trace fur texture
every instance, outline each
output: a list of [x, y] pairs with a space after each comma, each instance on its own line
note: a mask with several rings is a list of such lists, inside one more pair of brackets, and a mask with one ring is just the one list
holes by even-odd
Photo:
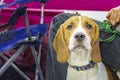
[[[98, 25], [92, 20], [85, 16], [74, 16], [70, 18], [63, 23], [58, 30], [53, 42], [53, 45], [57, 55], [57, 61], [61, 63], [63, 63], [68, 62], [69, 66], [68, 65], [67, 75], [67, 79], [65, 80], [102, 80], [109, 80], [107, 74], [106, 69], [104, 65], [101, 61], [101, 57], [99, 47], [99, 32]], [[90, 61], [93, 61], [95, 64], [96, 65], [92, 68], [86, 70], [82, 70], [78, 71], [77, 70], [72, 68], [70, 65], [79, 66], [83, 66], [89, 64]]]

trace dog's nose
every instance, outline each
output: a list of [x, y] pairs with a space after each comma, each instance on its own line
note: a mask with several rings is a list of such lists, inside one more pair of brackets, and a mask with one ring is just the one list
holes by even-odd
[[81, 33], [76, 33], [78, 34], [74, 35], [74, 37], [77, 41], [81, 41], [84, 40], [85, 36], [85, 34]]

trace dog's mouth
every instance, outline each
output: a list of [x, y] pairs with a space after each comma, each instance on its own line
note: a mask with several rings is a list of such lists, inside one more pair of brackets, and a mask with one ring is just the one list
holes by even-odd
[[78, 45], [76, 46], [72, 49], [78, 49], [76, 48], [81, 49], [85, 49], [85, 46], [82, 45]]
[[74, 46], [72, 50], [81, 49], [88, 51], [88, 49], [83, 45], [77, 45], [75, 46]]

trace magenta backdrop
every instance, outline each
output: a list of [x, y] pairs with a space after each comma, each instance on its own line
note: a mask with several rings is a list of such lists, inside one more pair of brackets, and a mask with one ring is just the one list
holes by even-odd
[[[73, 10], [71, 9], [77, 10], [75, 9], [80, 10], [108, 10], [119, 5], [120, 5], [120, 0], [50, 0], [46, 5], [46, 7], [44, 8], [51, 9], [70, 9]], [[28, 6], [32, 8], [39, 8], [40, 7], [39, 3], [33, 2], [31, 3], [29, 3]], [[6, 3], [14, 1], [15, 0], [5, 0]]]
[[[105, 10], [103, 11], [110, 10], [112, 8], [117, 6], [120, 5], [120, 0], [50, 0], [47, 4], [46, 2], [45, 9], [53, 9], [62, 10], [60, 9], [65, 10], [63, 9], [68, 10], [103, 10], [101, 11]], [[35, 24], [41, 22], [39, 21], [40, 19], [40, 12], [36, 11], [31, 11], [33, 12], [28, 12], [29, 14], [29, 18], [30, 24]], [[0, 23], [6, 22], [9, 18], [11, 13], [13, 12], [9, 10], [2, 10], [2, 19], [0, 19]], [[36, 2], [31, 2], [27, 4], [23, 4], [27, 6], [29, 7], [27, 8], [39, 9], [41, 7], [40, 3]], [[56, 13], [46, 12], [45, 15], [45, 23], [50, 23], [51, 19], [54, 15], [58, 14], [58, 12]], [[20, 18], [17, 23], [15, 27], [17, 28], [23, 26], [24, 26], [22, 18]], [[4, 0], [5, 3], [8, 3], [13, 1], [15, 0]], [[16, 9], [16, 5], [12, 6], [10, 7], [15, 7]]]
[[108, 10], [113, 7], [120, 5], [120, 0], [50, 0], [50, 1], [46, 6], [46, 8], [50, 9], [48, 8], [57, 9], [69, 9], [74, 10], [72, 9], [77, 10]]

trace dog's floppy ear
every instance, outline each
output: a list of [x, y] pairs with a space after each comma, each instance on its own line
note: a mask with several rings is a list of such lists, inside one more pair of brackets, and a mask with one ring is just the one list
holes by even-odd
[[95, 35], [92, 41], [92, 52], [91, 53], [92, 61], [96, 63], [101, 62], [101, 56], [100, 51], [99, 38], [99, 29], [97, 24], [95, 22], [95, 29], [93, 35]]
[[64, 27], [63, 23], [58, 30], [56, 34], [53, 42], [53, 46], [56, 52], [57, 56], [57, 61], [61, 63], [63, 63], [67, 62], [69, 54], [68, 52], [67, 43], [66, 43], [64, 34], [65, 32], [63, 25]]

